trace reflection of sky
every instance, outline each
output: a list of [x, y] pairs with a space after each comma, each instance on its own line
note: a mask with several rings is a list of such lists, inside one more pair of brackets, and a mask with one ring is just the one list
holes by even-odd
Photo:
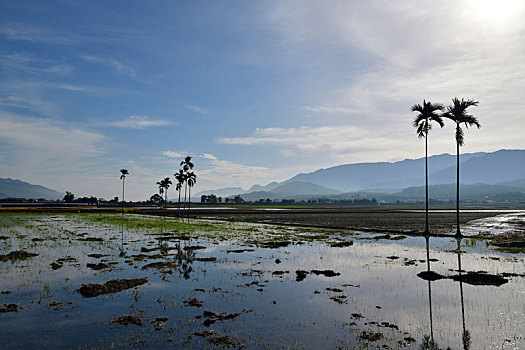
[[[177, 273], [164, 275], [154, 270], [141, 270], [142, 266], [155, 260], [134, 261], [129, 257], [140, 253], [142, 247], [152, 248], [158, 246], [158, 236], [142, 231], [125, 230], [127, 259], [118, 257], [121, 238], [119, 228], [102, 228], [74, 220], [68, 221], [59, 218], [41, 217], [41, 231], [23, 228], [15, 229], [28, 237], [18, 240], [10, 239], [10, 250], [23, 249], [40, 254], [27, 262], [0, 263], [0, 290], [11, 290], [11, 294], [1, 296], [5, 303], [17, 302], [24, 308], [16, 314], [3, 314], [0, 323], [0, 345], [13, 340], [22, 346], [31, 345], [33, 340], [17, 337], [32, 332], [36, 337], [55, 332], [65, 323], [69, 326], [61, 330], [61, 338], [71, 346], [87, 344], [95, 338], [113, 342], [115, 335], [146, 337], [151, 340], [145, 347], [163, 346], [168, 336], [186, 340], [188, 332], [203, 330], [202, 321], [194, 318], [205, 310], [217, 312], [240, 312], [246, 308], [254, 311], [241, 314], [236, 320], [215, 323], [211, 328], [236, 337], [248, 347], [266, 343], [271, 347], [290, 344], [310, 348], [335, 348], [342, 343], [353, 346], [362, 329], [382, 332], [392, 339], [402, 339], [406, 331], [419, 341], [423, 334], [429, 334], [428, 283], [415, 275], [427, 269], [424, 237], [411, 237], [398, 241], [361, 239], [368, 235], [353, 237], [354, 245], [346, 248], [333, 248], [324, 243], [314, 242], [272, 249], [243, 246], [243, 242], [282, 234], [293, 235], [322, 233], [300, 229], [252, 224], [227, 224], [231, 232], [225, 233], [226, 241], [210, 237], [180, 241], [181, 245], [201, 245], [207, 248], [195, 250], [196, 257], [217, 257], [217, 262], [192, 262], [191, 278], [186, 280]], [[472, 334], [472, 349], [501, 347], [505, 339], [511, 339], [513, 343], [523, 345], [524, 339], [512, 340], [524, 327], [525, 308], [523, 301], [525, 279], [517, 276], [501, 287], [463, 285], [467, 328]], [[446, 279], [432, 282], [432, 301], [435, 338], [441, 347], [460, 348], [462, 328], [459, 283]], [[463, 239], [461, 260], [464, 271], [476, 271], [522, 273], [523, 257], [494, 251], [482, 241]], [[85, 300], [75, 291], [82, 283], [95, 282], [102, 283], [110, 279], [148, 277], [149, 284], [136, 289]], [[456, 240], [451, 238], [430, 238], [430, 257], [439, 260], [431, 263], [432, 271], [448, 276], [457, 274]], [[136, 314], [148, 320], [161, 316], [169, 317], [169, 326], [178, 326], [172, 333], [155, 331], [150, 327], [110, 327], [109, 320], [124, 314]], [[310, 274], [301, 282], [295, 282], [296, 270], [330, 269], [341, 274], [331, 278]], [[86, 262], [117, 262], [111, 269], [95, 272], [86, 268]], [[52, 261], [68, 255], [76, 258], [77, 262], [64, 264], [61, 269], [54, 271], [48, 266]], [[181, 301], [193, 296], [203, 301], [204, 308], [185, 307]], [[73, 301], [58, 312], [46, 308], [51, 301]], [[401, 332], [375, 326], [369, 322], [388, 322], [397, 325]], [[103, 243], [74, 240], [78, 234], [88, 237], [104, 237]], [[50, 284], [51, 297], [45, 298], [39, 303], [44, 283]], [[196, 347], [207, 345], [205, 339], [197, 338], [190, 341]], [[329, 297], [346, 295], [345, 304], [338, 304]], [[86, 257], [92, 253], [111, 254], [105, 258], [97, 259]], [[252, 252], [228, 253], [228, 249], [256, 249]], [[31, 239], [42, 235], [47, 241], [33, 243]], [[274, 271], [290, 271], [281, 277], [273, 275]], [[351, 313], [360, 313], [364, 319], [352, 319]], [[168, 240], [168, 247], [174, 248], [178, 240]], [[343, 293], [331, 292], [325, 288], [341, 288]], [[170, 249], [168, 259], [173, 259], [176, 250]], [[49, 341], [42, 346], [61, 345]], [[337, 237], [338, 231], [326, 231]], [[414, 259], [415, 265], [404, 265]], [[206, 292], [193, 291], [202, 287]], [[507, 342], [504, 348], [510, 348], [511, 343]], [[352, 321], [358, 325], [348, 327]], [[143, 254], [158, 254], [154, 251]]]
[[523, 232], [525, 229], [525, 211], [517, 211], [486, 218], [474, 220], [463, 226], [463, 233], [466, 235], [479, 234], [477, 233], [496, 235], [514, 232]]

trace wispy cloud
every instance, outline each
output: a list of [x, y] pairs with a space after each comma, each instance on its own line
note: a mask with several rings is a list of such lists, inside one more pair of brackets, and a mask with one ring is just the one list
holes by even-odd
[[62, 172], [69, 173], [71, 169], [79, 169], [84, 167], [86, 160], [101, 156], [104, 152], [103, 144], [106, 139], [103, 135], [73, 126], [68, 126], [53, 120], [28, 117], [16, 114], [0, 111], [0, 139], [2, 139], [4, 154], [8, 160], [0, 165], [3, 173], [15, 174], [32, 173], [58, 173]]
[[127, 65], [115, 59], [111, 58], [107, 58], [96, 55], [80, 55], [80, 57], [86, 61], [101, 64], [110, 67], [115, 68], [118, 73], [130, 77], [128, 78], [136, 79], [136, 73], [134, 69]]
[[122, 128], [141, 129], [149, 128], [150, 127], [154, 127], [167, 126], [175, 124], [175, 122], [167, 120], [161, 119], [156, 119], [145, 116], [131, 115], [126, 119], [106, 124], [104, 125]]
[[77, 40], [67, 33], [61, 33], [49, 28], [40, 27], [34, 26], [30, 24], [17, 22], [9, 22], [4, 24], [0, 28], [0, 35], [3, 35], [7, 39], [13, 41], [22, 41], [39, 42], [55, 44], [66, 44], [76, 42]]
[[200, 157], [206, 159], [213, 160], [217, 160], [218, 158], [212, 154], [207, 153], [203, 153]]
[[304, 108], [306, 110], [313, 113], [317, 113], [336, 114], [350, 114], [359, 112], [359, 110], [355, 109], [339, 107], [317, 106], [308, 106]]
[[201, 107], [194, 105], [187, 104], [185, 107], [189, 110], [192, 111], [202, 114], [206, 115], [208, 112], [207, 110]]
[[43, 59], [36, 58], [28, 55], [15, 52], [15, 53], [0, 56], [0, 64], [6, 67], [31, 73], [44, 73], [59, 74], [63, 75], [71, 73], [73, 71], [73, 67], [68, 64], [61, 63], [55, 60]]
[[164, 155], [171, 158], [182, 158], [186, 156], [187, 154], [186, 152], [182, 151], [167, 151], [163, 152], [163, 156]]

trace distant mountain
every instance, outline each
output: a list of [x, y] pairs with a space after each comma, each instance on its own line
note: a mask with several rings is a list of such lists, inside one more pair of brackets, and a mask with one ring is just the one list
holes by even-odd
[[[342, 165], [324, 169], [320, 169], [311, 173], [299, 174], [284, 182], [303, 181], [323, 185], [330, 184], [330, 187], [346, 192], [373, 188], [377, 191], [382, 188], [399, 190], [407, 187], [424, 185], [424, 158], [408, 159], [397, 162], [359, 163]], [[481, 183], [494, 184], [504, 181], [525, 178], [525, 150], [501, 150], [496, 152], [488, 153], [483, 152], [460, 155], [461, 164], [460, 169], [461, 182], [467, 184]], [[456, 160], [456, 155], [442, 154], [429, 157], [429, 172], [430, 184], [441, 184], [454, 183], [456, 174], [455, 168]]]
[[246, 192], [243, 188], [239, 187], [225, 187], [227, 188], [222, 188], [213, 190], [209, 190], [201, 191], [192, 195], [193, 200], [197, 200], [198, 197], [199, 201], [202, 195], [208, 195], [213, 194], [219, 197], [219, 196], [224, 197]]
[[38, 185], [34, 185], [29, 183], [18, 180], [14, 180], [9, 178], [0, 178], [0, 198], [15, 198], [38, 199], [43, 198], [47, 200], [51, 200], [62, 199], [64, 194], [52, 189], [42, 186]]
[[[525, 150], [502, 150], [491, 153], [488, 153], [483, 156], [462, 160], [460, 168], [460, 182], [466, 184], [473, 184], [477, 183], [492, 184], [514, 180], [520, 178], [525, 178]], [[456, 179], [455, 165], [432, 173], [431, 174], [432, 183], [440, 184], [441, 183], [454, 183]]]
[[293, 182], [287, 182], [268, 191], [283, 196], [306, 195], [327, 195], [340, 194], [343, 192], [309, 182], [295, 181]]
[[[336, 190], [308, 182], [289, 182], [278, 185], [271, 190], [259, 191], [254, 191], [243, 193], [237, 193], [246, 201], [256, 201], [262, 199], [280, 200], [285, 198], [290, 199], [306, 199], [314, 197], [336, 195], [341, 194], [341, 191]], [[259, 188], [269, 188], [265, 186], [259, 186]]]
[[[269, 198], [273, 200], [278, 199], [303, 199], [321, 197], [336, 199], [347, 198], [381, 198], [387, 201], [394, 200], [419, 200], [424, 197], [424, 158], [419, 158], [393, 162], [363, 163], [347, 164], [300, 174], [280, 183], [273, 182], [265, 186], [253, 185], [247, 193], [237, 192], [247, 201]], [[522, 198], [522, 191], [525, 187], [525, 150], [500, 150], [492, 153], [484, 152], [461, 154], [460, 177], [462, 185], [462, 199], [467, 200], [496, 200], [505, 200], [504, 193], [510, 198]], [[455, 199], [456, 155], [442, 154], [429, 157], [429, 177], [432, 188], [431, 197], [435, 199]], [[326, 189], [327, 183], [331, 187]], [[518, 193], [517, 197], [512, 193]]]

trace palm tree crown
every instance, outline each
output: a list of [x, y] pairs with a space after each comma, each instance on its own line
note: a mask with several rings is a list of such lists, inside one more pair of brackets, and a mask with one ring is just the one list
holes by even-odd
[[478, 106], [479, 102], [472, 99], [465, 100], [463, 97], [460, 101], [457, 97], [452, 99], [453, 105], [448, 106], [446, 112], [442, 115], [456, 123], [456, 132], [455, 137], [456, 141], [459, 146], [464, 146], [464, 133], [461, 124], [463, 123], [466, 128], [473, 125], [480, 129], [480, 125], [481, 126], [477, 118], [467, 112], [467, 108], [473, 106]]
[[194, 165], [191, 161], [192, 157], [190, 156], [186, 156], [184, 160], [179, 164], [184, 167], [183, 168], [184, 172], [188, 172], [191, 169], [193, 169]]
[[441, 104], [435, 104], [428, 102], [424, 100], [423, 105], [417, 104], [413, 105], [411, 109], [414, 112], [419, 112], [413, 122], [413, 126], [417, 128], [417, 133], [419, 138], [426, 137], [432, 126], [431, 122], [434, 121], [438, 123], [442, 127], [445, 125], [440, 114], [436, 113], [439, 111], [444, 111], [444, 106]]
[[122, 169], [120, 170], [121, 174], [120, 179], [125, 179], [126, 175], [130, 174], [129, 173], [127, 169]]

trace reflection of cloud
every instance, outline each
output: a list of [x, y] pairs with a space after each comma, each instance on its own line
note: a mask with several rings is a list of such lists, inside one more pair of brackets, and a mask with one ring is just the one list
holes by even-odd
[[207, 114], [208, 112], [207, 110], [201, 107], [194, 105], [186, 105], [185, 107], [189, 110], [199, 113], [203, 114]]
[[175, 124], [174, 122], [166, 120], [158, 119], [154, 119], [147, 116], [140, 116], [132, 115], [127, 118], [123, 120], [109, 123], [105, 125], [122, 128], [143, 129], [150, 127], [166, 126]]

